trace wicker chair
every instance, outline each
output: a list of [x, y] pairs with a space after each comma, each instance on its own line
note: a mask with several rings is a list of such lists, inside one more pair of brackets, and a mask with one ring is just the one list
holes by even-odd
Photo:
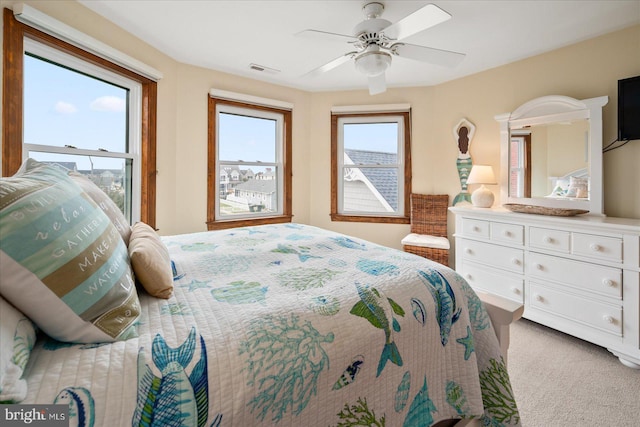
[[411, 193], [411, 233], [402, 240], [404, 251], [418, 255], [448, 266], [449, 264], [449, 241], [447, 237], [447, 219], [449, 195], [426, 195]]

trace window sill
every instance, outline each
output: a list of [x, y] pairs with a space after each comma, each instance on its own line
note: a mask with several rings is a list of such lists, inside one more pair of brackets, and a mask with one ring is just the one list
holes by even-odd
[[292, 215], [286, 215], [282, 216], [260, 218], [233, 220], [228, 220], [207, 222], [207, 227], [208, 231], [225, 229], [248, 226], [253, 226], [271, 224], [284, 223], [291, 222], [292, 218]]
[[410, 217], [396, 217], [374, 216], [367, 216], [349, 215], [331, 213], [331, 221], [350, 222], [379, 223], [396, 224], [410, 224]]

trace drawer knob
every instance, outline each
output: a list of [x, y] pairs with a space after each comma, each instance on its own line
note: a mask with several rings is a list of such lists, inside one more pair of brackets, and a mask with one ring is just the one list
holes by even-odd
[[467, 273], [465, 276], [466, 279], [468, 280], [472, 280], [472, 276], [473, 277], [471, 274]]
[[504, 236], [507, 237], [511, 236], [511, 232], [507, 230], [504, 230], [503, 233]]
[[544, 242], [548, 244], [549, 244], [553, 243], [554, 239], [552, 237], [548, 236], [544, 236], [543, 241]]
[[472, 249], [468, 248], [465, 248], [465, 253], [469, 254], [473, 254], [473, 253]]
[[605, 279], [602, 281], [605, 286], [611, 287], [615, 287], [615, 282], [613, 280], [609, 279]]
[[603, 315], [603, 320], [608, 323], [611, 324], [615, 323], [615, 319], [611, 316], [609, 315], [605, 315], [604, 317]]
[[535, 269], [542, 271], [544, 270], [544, 266], [538, 263], [537, 263], [535, 264], [534, 265]]
[[480, 230], [481, 229], [477, 226], [473, 226], [472, 229], [474, 232], [479, 232]]
[[535, 300], [539, 302], [543, 302], [544, 300], [544, 299], [541, 295], [537, 294], [535, 296]]
[[593, 243], [591, 244], [590, 245], [590, 249], [595, 252], [598, 252], [602, 250], [602, 247], [600, 245]]
[[512, 264], [516, 265], [520, 265], [521, 263], [519, 259], [517, 258], [512, 258], [511, 261]]
[[520, 295], [521, 291], [520, 289], [516, 287], [512, 287], [511, 289], [514, 294], [519, 295]]

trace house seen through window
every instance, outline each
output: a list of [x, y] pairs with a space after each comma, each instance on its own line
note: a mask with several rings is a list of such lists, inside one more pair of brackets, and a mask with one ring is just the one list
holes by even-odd
[[290, 130], [291, 112], [278, 109], [223, 100], [211, 97], [209, 112], [210, 127], [209, 146], [210, 166], [209, 176], [208, 225], [209, 229], [261, 223], [281, 222], [290, 220], [290, 194], [291, 190], [290, 171]]
[[333, 186], [332, 219], [340, 221], [389, 222], [406, 222], [408, 215], [408, 197], [410, 193], [410, 138], [408, 113], [395, 113], [379, 114], [366, 115], [334, 114], [332, 124], [332, 154], [332, 180]]

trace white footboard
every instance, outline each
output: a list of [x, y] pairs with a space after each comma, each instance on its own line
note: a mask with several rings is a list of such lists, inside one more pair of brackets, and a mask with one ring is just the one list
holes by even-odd
[[507, 351], [509, 346], [510, 336], [510, 324], [521, 318], [524, 310], [524, 305], [495, 295], [482, 292], [476, 292], [483, 303], [490, 317], [500, 345], [504, 360], [506, 365], [508, 356]]

